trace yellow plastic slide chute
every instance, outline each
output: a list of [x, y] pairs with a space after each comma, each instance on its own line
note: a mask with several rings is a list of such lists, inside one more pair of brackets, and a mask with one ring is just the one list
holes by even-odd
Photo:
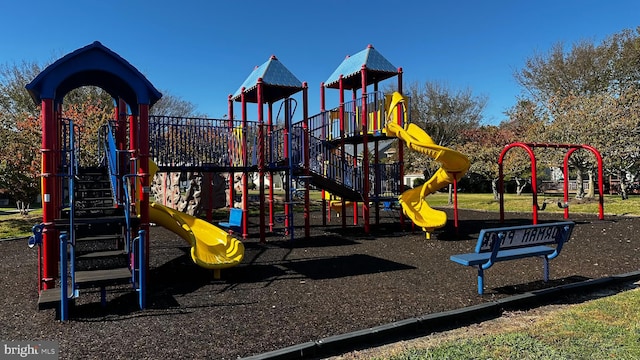
[[[149, 216], [151, 221], [175, 233], [188, 242], [191, 247], [191, 257], [194, 262], [201, 267], [214, 270], [214, 277], [219, 278], [219, 270], [235, 266], [241, 262], [244, 256], [244, 246], [241, 241], [230, 235], [224, 230], [206, 221], [156, 203], [150, 203]], [[150, 173], [152, 178], [158, 168], [157, 165], [150, 161]]]
[[[426, 132], [415, 124], [408, 124], [406, 128], [396, 124], [395, 117], [387, 120], [386, 129], [387, 135], [397, 137], [405, 143], [409, 149], [420, 152], [443, 164], [435, 174], [421, 186], [404, 192], [399, 197], [399, 201], [403, 208], [403, 212], [417, 225], [423, 228], [428, 238], [433, 230], [444, 226], [447, 220], [446, 213], [432, 208], [428, 204], [425, 197], [460, 179], [465, 175], [470, 166], [470, 161], [465, 155], [449, 148], [437, 145]], [[404, 105], [404, 97], [397, 92], [392, 95], [389, 114], [395, 113], [396, 108]]]
[[[329, 201], [329, 205], [332, 210], [336, 212], [337, 217], [341, 217], [344, 211], [342, 204], [342, 199], [338, 197], [333, 195], [329, 192], [325, 190], [325, 200]], [[353, 203], [350, 201], [345, 201], [345, 207], [351, 206]]]

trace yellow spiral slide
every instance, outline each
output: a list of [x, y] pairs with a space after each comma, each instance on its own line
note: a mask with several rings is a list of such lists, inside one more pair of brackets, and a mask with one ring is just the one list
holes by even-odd
[[[151, 221], [173, 232], [188, 242], [191, 247], [191, 257], [195, 264], [208, 269], [213, 269], [215, 278], [220, 278], [220, 270], [238, 265], [244, 257], [244, 246], [241, 241], [230, 235], [224, 230], [206, 221], [156, 203], [150, 203], [149, 217]], [[152, 178], [158, 168], [154, 163], [150, 162], [150, 171]]]
[[[406, 128], [399, 125], [394, 121], [387, 121], [386, 130], [388, 136], [395, 136], [404, 142], [409, 149], [422, 153], [441, 163], [441, 167], [436, 171], [434, 175], [421, 186], [403, 192], [399, 197], [399, 201], [403, 208], [403, 212], [418, 226], [422, 227], [428, 239], [434, 229], [442, 227], [446, 224], [447, 217], [445, 212], [431, 208], [426, 201], [425, 197], [460, 179], [465, 175], [470, 166], [470, 161], [464, 154], [443, 146], [437, 145], [426, 132], [415, 124], [408, 124]], [[398, 107], [404, 105], [404, 97], [397, 92], [392, 95], [389, 114], [391, 119], [395, 119], [394, 114]]]

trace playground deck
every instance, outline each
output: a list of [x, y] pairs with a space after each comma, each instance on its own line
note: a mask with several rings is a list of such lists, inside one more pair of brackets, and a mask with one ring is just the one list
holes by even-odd
[[[634, 234], [640, 225], [640, 218], [607, 217], [601, 222], [594, 214], [570, 216], [577, 224], [571, 239], [553, 265], [549, 284], [540, 281], [540, 262], [534, 258], [495, 264], [489, 274], [488, 288], [482, 297], [477, 294], [474, 272], [449, 260], [450, 255], [467, 251], [475, 244], [479, 229], [498, 225], [498, 213], [461, 211], [458, 236], [450, 224], [435, 233], [432, 240], [426, 240], [423, 231], [401, 233], [397, 221], [397, 213], [384, 217], [379, 228], [374, 228], [371, 236], [364, 236], [361, 226], [342, 229], [338, 220], [329, 227], [312, 226], [312, 240], [296, 239], [293, 247], [283, 235], [270, 236], [267, 244], [259, 244], [257, 237], [259, 229], [251, 223], [249, 240], [245, 242], [246, 252], [242, 265], [222, 271], [222, 280], [214, 280], [211, 272], [196, 266], [190, 259], [186, 243], [176, 235], [160, 227], [151, 228], [151, 256], [149, 309], [139, 311], [128, 288], [120, 294], [110, 294], [106, 308], [100, 308], [99, 292], [86, 294], [79, 298], [68, 323], [52, 321], [54, 310], [37, 311], [37, 293], [33, 279], [37, 266], [35, 252], [27, 248], [26, 241], [0, 241], [0, 296], [4, 305], [0, 308], [0, 340], [54, 340], [60, 342], [60, 358], [201, 358], [234, 359], [400, 320], [474, 305], [545, 287], [636, 271], [640, 262], [640, 242]], [[530, 214], [507, 214], [507, 224], [530, 223]], [[542, 213], [540, 221], [562, 220], [562, 214]], [[319, 222], [322, 218], [315, 213], [311, 221]]]

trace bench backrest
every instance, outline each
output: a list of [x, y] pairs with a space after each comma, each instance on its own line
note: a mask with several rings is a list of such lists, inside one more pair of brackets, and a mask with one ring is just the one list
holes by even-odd
[[235, 226], [241, 226], [242, 222], [243, 210], [238, 208], [231, 208], [230, 210], [229, 223], [230, 225]]
[[539, 245], [552, 244], [557, 244], [561, 246], [564, 242], [568, 241], [575, 224], [574, 222], [567, 221], [542, 224], [517, 226], [498, 228], [484, 229], [480, 231], [475, 251], [476, 253], [496, 251], [506, 249], [522, 248]]

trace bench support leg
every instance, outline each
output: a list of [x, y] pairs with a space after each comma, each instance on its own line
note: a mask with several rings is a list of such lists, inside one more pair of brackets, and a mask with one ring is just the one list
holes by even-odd
[[484, 290], [484, 271], [481, 266], [478, 266], [478, 294], [481, 295], [483, 294]]
[[549, 269], [549, 260], [547, 256], [544, 256], [543, 259], [543, 278], [545, 283], [549, 281], [550, 270]]

